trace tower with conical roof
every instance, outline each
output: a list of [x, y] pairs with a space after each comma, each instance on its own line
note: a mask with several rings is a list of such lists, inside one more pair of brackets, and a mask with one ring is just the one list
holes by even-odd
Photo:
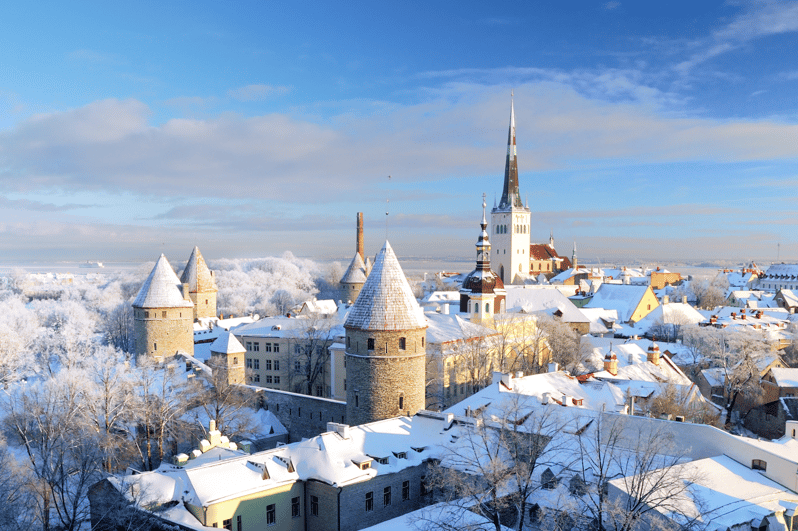
[[134, 310], [134, 324], [137, 355], [148, 355], [162, 360], [174, 356], [179, 350], [193, 356], [193, 304], [190, 298], [188, 285], [180, 282], [165, 256], [161, 254], [149, 276], [145, 281], [132, 305]]
[[522, 203], [519, 187], [516, 146], [514, 108], [514, 104], [511, 98], [511, 111], [503, 191], [499, 204], [492, 209], [491, 216], [493, 248], [493, 260], [496, 265], [500, 279], [505, 283], [512, 283], [518, 280], [518, 275], [525, 276], [529, 274], [530, 260], [530, 209]]
[[354, 303], [356, 301], [368, 275], [368, 270], [366, 265], [363, 260], [364, 254], [363, 229], [363, 212], [357, 212], [357, 227], [356, 252], [349, 266], [340, 281], [340, 292], [342, 301]]
[[356, 425], [402, 415], [412, 415], [425, 407], [425, 355], [426, 319], [414, 296], [393, 250], [387, 241], [376, 257], [374, 265], [344, 324], [346, 333], [347, 413], [347, 423]]
[[460, 312], [471, 314], [471, 321], [481, 324], [491, 320], [493, 315], [504, 310], [504, 302], [506, 298], [506, 293], [503, 282], [491, 269], [491, 244], [487, 230], [485, 194], [483, 194], [483, 214], [481, 224], [481, 231], [476, 244], [476, 268], [464, 278], [460, 291]]
[[181, 277], [181, 282], [189, 285], [189, 295], [194, 305], [194, 319], [203, 318], [212, 318], [216, 316], [216, 296], [218, 289], [216, 285], [214, 273], [208, 267], [198, 247], [194, 246], [191, 254]]

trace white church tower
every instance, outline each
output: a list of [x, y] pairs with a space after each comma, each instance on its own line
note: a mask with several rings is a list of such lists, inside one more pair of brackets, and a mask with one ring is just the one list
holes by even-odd
[[522, 278], [529, 275], [530, 261], [530, 209], [522, 203], [519, 190], [515, 130], [514, 106], [511, 98], [511, 111], [503, 192], [499, 205], [494, 207], [491, 213], [493, 253], [491, 260], [500, 278], [505, 284], [520, 283]]

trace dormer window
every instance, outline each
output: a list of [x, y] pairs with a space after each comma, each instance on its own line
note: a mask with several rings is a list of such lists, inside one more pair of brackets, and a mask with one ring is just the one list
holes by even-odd
[[754, 459], [752, 460], [752, 464], [751, 466], [752, 470], [757, 470], [766, 471], [767, 465], [766, 461], [758, 459]]
[[368, 458], [362, 461], [354, 460], [351, 461], [361, 470], [367, 470], [371, 468], [371, 465], [372, 459]]
[[399, 459], [406, 459], [407, 457], [406, 452], [393, 452], [394, 456]]

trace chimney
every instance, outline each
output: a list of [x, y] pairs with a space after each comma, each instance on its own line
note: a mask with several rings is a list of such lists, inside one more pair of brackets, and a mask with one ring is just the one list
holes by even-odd
[[660, 348], [656, 343], [652, 342], [648, 348], [647, 355], [647, 360], [655, 365], [659, 365], [660, 357]]
[[668, 295], [664, 295], [662, 299], [662, 304], [665, 305], [669, 304], [669, 297]]
[[604, 357], [604, 370], [610, 373], [611, 375], [616, 376], [618, 369], [618, 364], [617, 357], [614, 353], [610, 352]]
[[441, 313], [445, 315], [448, 315], [450, 312], [450, 308], [448, 303], [446, 303], [442, 305]]
[[687, 298], [687, 296], [683, 295], [682, 298], [682, 302], [683, 304], [687, 304], [688, 303]]
[[363, 213], [358, 211], [357, 216], [357, 230], [356, 243], [357, 251], [360, 255], [363, 260], [365, 256], [364, 252], [363, 231]]

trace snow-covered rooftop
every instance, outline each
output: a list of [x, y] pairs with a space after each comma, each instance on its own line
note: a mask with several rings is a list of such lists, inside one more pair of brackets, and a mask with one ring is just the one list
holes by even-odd
[[621, 321], [625, 322], [629, 321], [635, 310], [644, 296], [646, 291], [650, 289], [648, 285], [637, 285], [615, 284], [603, 283], [596, 292], [593, 297], [585, 306], [591, 308], [600, 308], [616, 310]]
[[352, 307], [345, 324], [345, 328], [354, 328], [364, 330], [404, 330], [424, 328], [427, 326], [423, 311], [417, 302], [393, 250], [387, 241], [376, 257], [375, 263], [363, 287], [357, 300]]
[[218, 291], [214, 278], [205, 261], [198, 247], [196, 245], [193, 249], [185, 268], [181, 276], [181, 282], [189, 285], [190, 292], [213, 292]]
[[193, 308], [193, 304], [191, 300], [184, 297], [181, 291], [182, 284], [174, 272], [164, 254], [161, 254], [152, 271], [145, 281], [133, 303], [133, 307], [144, 308], [178, 308], [182, 307]]
[[359, 252], [356, 252], [349, 266], [339, 282], [344, 283], [365, 283], [367, 276], [365, 264]]

